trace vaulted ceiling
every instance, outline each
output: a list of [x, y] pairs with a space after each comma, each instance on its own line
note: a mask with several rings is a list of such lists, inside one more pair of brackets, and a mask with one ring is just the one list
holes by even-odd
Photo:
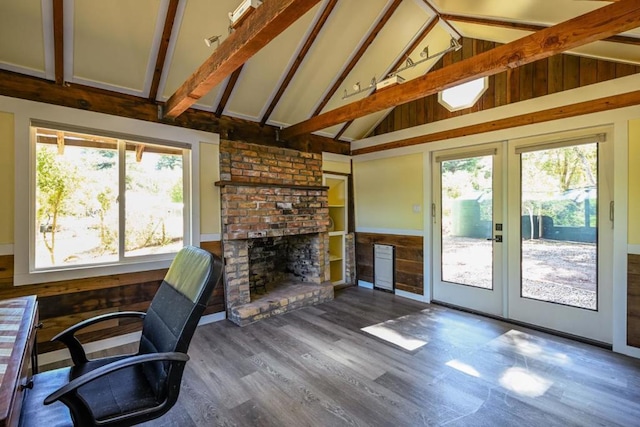
[[[539, 30], [568, 20], [605, 6], [613, 2], [582, 0], [319, 0], [289, 26], [266, 34], [271, 35], [241, 67], [220, 77], [220, 81], [201, 97], [188, 100], [191, 107], [212, 113], [285, 128], [365, 97], [373, 91], [368, 89], [343, 100], [345, 92], [352, 95], [356, 82], [365, 89], [374, 77], [378, 81], [406, 64], [407, 56], [417, 63], [425, 46], [432, 58], [400, 73], [405, 80], [414, 79], [428, 72], [455, 38], [466, 37], [502, 43], [508, 43]], [[230, 33], [228, 14], [239, 5], [240, 0], [118, 0], [101, 1], [79, 0], [0, 0], [0, 69], [54, 81], [61, 85], [82, 85], [135, 96], [160, 103], [166, 102], [208, 58], [242, 35]], [[635, 28], [621, 34], [572, 49], [572, 54], [640, 65], [640, 30]], [[317, 134], [348, 141], [365, 137], [390, 112], [387, 108], [347, 122], [320, 129]], [[221, 35], [221, 45], [205, 46], [204, 38]], [[273, 0], [265, 1], [253, 14], [257, 13]], [[251, 32], [252, 28], [239, 28], [236, 32]], [[241, 26], [254, 22], [247, 19]]]

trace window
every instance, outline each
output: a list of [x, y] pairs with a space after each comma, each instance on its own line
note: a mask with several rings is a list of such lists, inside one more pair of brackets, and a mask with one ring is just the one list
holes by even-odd
[[471, 107], [476, 103], [488, 88], [488, 77], [483, 77], [441, 91], [438, 96], [438, 102], [450, 111], [452, 112]]
[[33, 166], [34, 172], [31, 253], [30, 271], [67, 269], [83, 266], [109, 265], [159, 259], [176, 252], [189, 241], [190, 222], [188, 204], [188, 159], [190, 152], [187, 146], [169, 145], [151, 141], [138, 141], [118, 136], [108, 136], [42, 127], [31, 127], [35, 144]]

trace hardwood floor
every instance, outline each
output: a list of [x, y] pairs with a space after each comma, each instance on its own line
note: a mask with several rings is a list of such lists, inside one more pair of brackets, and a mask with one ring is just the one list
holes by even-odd
[[192, 342], [178, 405], [160, 420], [144, 424], [148, 426], [406, 426], [431, 425], [464, 426], [495, 426], [640, 425], [640, 361], [599, 348], [443, 307], [423, 304], [386, 293], [359, 288], [347, 288], [336, 292], [334, 301], [284, 314], [241, 328], [225, 321], [199, 327]]

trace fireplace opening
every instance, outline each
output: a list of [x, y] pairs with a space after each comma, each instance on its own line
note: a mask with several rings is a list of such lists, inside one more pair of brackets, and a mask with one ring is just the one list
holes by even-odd
[[249, 273], [250, 295], [251, 301], [258, 299], [282, 285], [300, 283], [320, 284], [322, 272], [319, 260], [320, 236], [316, 234], [307, 234], [251, 239], [248, 243]]

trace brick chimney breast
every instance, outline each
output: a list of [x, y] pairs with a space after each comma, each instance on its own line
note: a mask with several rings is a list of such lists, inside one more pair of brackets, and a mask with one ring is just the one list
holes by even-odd
[[[329, 224], [328, 187], [322, 186], [322, 158], [320, 154], [302, 152], [290, 149], [223, 140], [220, 144], [220, 181], [215, 184], [220, 187], [221, 203], [222, 236], [225, 259], [225, 295], [228, 318], [238, 324], [243, 325], [271, 315], [287, 311], [287, 304], [292, 309], [307, 304], [314, 304], [333, 298], [333, 289], [328, 280], [328, 228]], [[258, 283], [277, 281], [282, 274], [276, 270], [265, 270], [264, 266], [280, 264], [272, 258], [285, 250], [289, 252], [300, 247], [299, 253], [289, 255], [285, 270], [291, 273], [288, 277], [319, 287], [311, 288], [287, 285], [295, 294], [290, 293], [278, 298], [277, 302], [254, 299], [252, 288]], [[283, 239], [289, 236], [300, 236], [305, 238], [283, 242], [263, 239]], [[258, 261], [260, 265], [251, 265], [251, 258]]]

